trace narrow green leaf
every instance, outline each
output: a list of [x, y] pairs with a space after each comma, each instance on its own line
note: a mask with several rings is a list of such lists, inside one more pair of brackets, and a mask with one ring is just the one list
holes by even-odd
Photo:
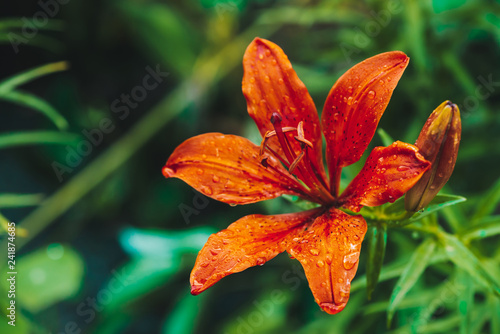
[[489, 191], [487, 195], [482, 197], [481, 202], [477, 205], [477, 209], [472, 218], [473, 221], [478, 220], [490, 214], [495, 210], [498, 205], [500, 201], [500, 177]]
[[[0, 30], [12, 30], [16, 29], [21, 30], [26, 24], [24, 19], [20, 17], [18, 18], [12, 18], [4, 19], [0, 20]], [[55, 19], [49, 19], [46, 24], [40, 25], [36, 24], [38, 30], [46, 30], [63, 31], [65, 26], [64, 21]], [[33, 20], [29, 20], [29, 21], [33, 23]]]
[[393, 138], [384, 130], [381, 128], [380, 127], [377, 131], [377, 132], [381, 139], [384, 146], [389, 146], [395, 142]]
[[162, 333], [167, 334], [174, 333], [185, 334], [195, 333], [195, 327], [197, 323], [198, 315], [200, 311], [199, 306], [200, 301], [198, 296], [193, 296], [188, 292], [181, 295], [172, 312], [169, 312], [166, 320], [163, 326]]
[[79, 135], [71, 133], [60, 132], [54, 131], [30, 131], [28, 132], [18, 132], [12, 133], [0, 134], [0, 149], [2, 149], [20, 146], [33, 145], [54, 144], [58, 144], [62, 145], [74, 143], [81, 138]]
[[429, 204], [426, 208], [418, 212], [412, 217], [409, 219], [412, 221], [420, 220], [422, 218], [434, 212], [442, 209], [446, 207], [458, 204], [466, 201], [467, 199], [465, 197], [453, 195], [444, 195], [446, 194], [440, 195], [438, 194]]
[[0, 193], [0, 208], [12, 208], [21, 207], [34, 206], [39, 204], [43, 199], [43, 194], [26, 194], [4, 193]]
[[14, 75], [0, 82], [0, 96], [12, 90], [21, 85], [39, 78], [46, 75], [61, 71], [68, 70], [69, 66], [68, 62], [64, 61], [59, 62], [51, 63], [34, 68]]
[[489, 307], [492, 311], [493, 314], [491, 324], [491, 329], [490, 334], [495, 334], [500, 333], [500, 299], [493, 296], [490, 296], [489, 301]]
[[387, 312], [388, 312], [387, 321], [388, 327], [389, 327], [396, 309], [407, 293], [414, 285], [423, 273], [429, 263], [435, 249], [436, 244], [434, 239], [428, 238], [417, 248], [408, 262], [395, 287], [391, 296]]
[[490, 275], [478, 258], [454, 235], [450, 235], [442, 231], [439, 236], [445, 252], [449, 258], [457, 267], [461, 268], [467, 272], [480, 283], [498, 296], [500, 296], [500, 286], [498, 281]]
[[368, 240], [367, 255], [368, 254], [366, 271], [367, 271], [366, 277], [367, 279], [367, 293], [368, 299], [371, 299], [371, 296], [377, 284], [383, 263], [385, 253], [387, 238], [387, 230], [386, 225], [378, 224], [369, 229], [369, 233], [366, 239], [364, 240]]
[[15, 91], [8, 91], [4, 93], [0, 93], [0, 99], [26, 107], [36, 110], [43, 114], [48, 118], [61, 130], [67, 130], [69, 126], [65, 118], [53, 107], [49, 103], [42, 99], [36, 96], [26, 92], [17, 90]]
[[459, 286], [464, 289], [457, 294], [458, 300], [458, 310], [461, 317], [460, 328], [460, 334], [472, 334], [471, 321], [471, 314], [474, 307], [474, 285], [472, 280], [470, 276], [466, 271], [459, 269], [457, 278]]
[[461, 235], [462, 240], [467, 242], [474, 239], [480, 239], [489, 237], [500, 234], [500, 216], [487, 217], [490, 219], [484, 219], [478, 224], [474, 225], [468, 229], [462, 232]]

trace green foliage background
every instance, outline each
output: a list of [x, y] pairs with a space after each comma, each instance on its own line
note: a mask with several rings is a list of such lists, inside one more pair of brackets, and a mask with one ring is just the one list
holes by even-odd
[[[440, 333], [500, 333], [500, 174], [500, 1], [494, 0], [306, 1], [236, 0], [138, 1], [29, 0], [2, 4], [0, 27], [0, 178], [1, 268], [0, 301], [2, 314], [7, 313], [7, 222], [16, 222], [16, 328], [0, 320], [1, 333]], [[271, 39], [283, 48], [320, 109], [335, 80], [353, 64], [383, 51], [402, 50], [412, 58], [379, 125], [392, 138], [413, 143], [428, 115], [444, 100], [451, 100], [461, 108], [463, 134], [455, 172], [443, 192], [468, 198], [443, 197], [408, 226], [389, 220], [372, 220], [347, 308], [339, 314], [331, 317], [317, 307], [298, 263], [283, 254], [262, 266], [226, 278], [199, 296], [190, 296], [188, 278], [197, 253], [210, 235], [249, 213], [280, 213], [300, 210], [293, 200], [279, 199], [252, 205], [233, 207], [204, 198], [179, 180], [164, 180], [160, 170], [172, 150], [188, 137], [209, 131], [238, 134], [259, 141], [241, 92], [242, 54], [255, 36]], [[144, 77], [154, 69], [163, 73], [157, 86], [140, 101], [127, 107], [122, 97], [142, 86]], [[362, 166], [360, 162], [346, 169], [342, 177], [344, 187]], [[384, 263], [377, 286], [373, 274], [374, 263]], [[94, 133], [97, 144], [85, 145], [85, 130]], [[395, 208], [384, 207], [374, 215], [388, 214]], [[197, 211], [187, 218], [181, 213], [188, 207]], [[375, 137], [371, 145], [381, 145], [385, 136]], [[372, 297], [367, 300], [367, 276]], [[381, 254], [386, 239], [385, 259]]]

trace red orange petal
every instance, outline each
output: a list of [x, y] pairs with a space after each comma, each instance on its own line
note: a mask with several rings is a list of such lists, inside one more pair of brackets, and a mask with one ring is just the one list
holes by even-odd
[[283, 194], [302, 195], [302, 187], [282, 166], [278, 160], [271, 156], [265, 155], [267, 159], [266, 168], [261, 164], [259, 148], [248, 140], [239, 136], [216, 133], [208, 133], [190, 138], [178, 146], [169, 158], [163, 169], [163, 173], [167, 178], [174, 177], [181, 179], [197, 190], [214, 199], [231, 204], [246, 204], [277, 197]]
[[415, 146], [402, 142], [398, 141], [387, 147], [375, 147], [368, 157], [366, 162], [359, 174], [355, 177], [342, 194], [339, 199], [339, 204], [357, 213], [363, 206], [378, 206], [388, 202], [393, 202], [405, 193], [422, 177], [423, 173], [430, 168], [430, 163], [420, 154]]
[[[319, 119], [315, 105], [305, 86], [298, 77], [286, 55], [279, 46], [267, 40], [256, 38], [248, 47], [245, 53], [243, 61], [244, 73], [242, 84], [242, 89], [247, 101], [248, 112], [256, 123], [262, 135], [274, 129], [270, 120], [273, 113], [277, 112], [282, 118], [282, 127], [297, 127], [300, 121], [303, 121], [304, 137], [313, 144], [313, 148], [307, 151], [308, 156], [320, 177], [326, 179], [322, 161], [322, 139]], [[288, 133], [287, 135], [294, 151], [297, 155], [301, 151], [299, 142], [293, 139], [294, 133]], [[277, 138], [273, 137], [268, 140], [269, 147], [280, 154], [282, 151]]]
[[302, 264], [311, 290], [318, 305], [327, 313], [334, 314], [343, 310], [349, 298], [351, 282], [357, 270], [361, 244], [367, 229], [367, 225], [362, 216], [351, 216], [337, 209], [332, 209], [315, 219], [313, 223], [298, 229], [287, 237], [287, 251]]
[[198, 294], [205, 290], [227, 275], [242, 271], [250, 267], [263, 264], [285, 250], [284, 238], [296, 228], [314, 219], [318, 215], [319, 209], [297, 213], [272, 216], [252, 215], [244, 217], [233, 223], [226, 229], [212, 235], [199, 253], [190, 278], [192, 294]]
[[322, 116], [323, 132], [326, 138], [327, 146], [326, 152], [332, 192], [335, 196], [338, 191], [340, 172], [340, 168], [347, 166], [359, 160], [374, 135], [378, 123], [390, 100], [392, 93], [409, 62], [409, 58], [403, 52], [395, 51], [380, 54], [365, 60], [350, 69], [340, 77], [330, 91], [325, 103]]

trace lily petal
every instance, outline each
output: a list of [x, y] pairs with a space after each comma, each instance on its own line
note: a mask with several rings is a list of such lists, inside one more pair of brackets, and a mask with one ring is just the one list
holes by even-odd
[[166, 178], [175, 177], [181, 179], [197, 190], [214, 199], [231, 204], [246, 204], [277, 197], [283, 194], [291, 194], [305, 197], [302, 186], [284, 169], [279, 161], [272, 156], [264, 155], [267, 160], [266, 168], [262, 165], [259, 151], [259, 147], [242, 137], [217, 133], [208, 133], [190, 138], [177, 147], [169, 158], [162, 171]]
[[418, 151], [418, 147], [402, 142], [397, 141], [388, 147], [375, 147], [368, 157], [366, 162], [359, 174], [355, 177], [342, 194], [339, 199], [339, 204], [348, 209], [358, 213], [362, 206], [378, 206], [388, 202], [393, 202], [409, 190], [422, 177], [423, 173], [429, 169], [431, 165]]
[[349, 298], [351, 281], [354, 277], [357, 270], [362, 241], [368, 227], [362, 216], [351, 216], [337, 209], [332, 209], [315, 219], [313, 223], [306, 228], [298, 229], [288, 236], [287, 250], [289, 254], [299, 260], [303, 267], [315, 300], [324, 311], [330, 314], [335, 314], [343, 310]]
[[[254, 119], [262, 136], [268, 131], [274, 130], [271, 120], [272, 114], [276, 112], [282, 117], [282, 127], [297, 127], [300, 121], [303, 121], [304, 138], [313, 144], [312, 148], [307, 150], [307, 157], [312, 163], [315, 170], [324, 181], [326, 177], [322, 161], [322, 141], [320, 123], [317, 111], [313, 101], [304, 84], [298, 77], [286, 55], [279, 46], [267, 40], [257, 38], [247, 47], [243, 60], [244, 74], [242, 84], [243, 93], [247, 101], [248, 114]], [[276, 137], [272, 137], [267, 143], [270, 148], [282, 156], [282, 149]], [[294, 139], [293, 133], [287, 133], [288, 138], [293, 150], [297, 155], [301, 150], [301, 144]]]
[[286, 238], [294, 229], [314, 220], [321, 213], [320, 209], [303, 212], [271, 216], [255, 215], [250, 215], [242, 218], [232, 224], [226, 229], [212, 235], [199, 253], [190, 277], [191, 287], [191, 294], [197, 295], [213, 285], [225, 276], [242, 271], [250, 267], [263, 264], [285, 250]]
[[338, 193], [340, 174], [340, 169], [359, 160], [374, 135], [378, 123], [390, 100], [392, 93], [409, 62], [409, 58], [402, 52], [396, 51], [380, 54], [365, 60], [350, 69], [340, 77], [330, 91], [325, 103], [322, 115], [322, 125], [327, 145], [326, 155], [330, 176], [330, 187], [334, 196]]

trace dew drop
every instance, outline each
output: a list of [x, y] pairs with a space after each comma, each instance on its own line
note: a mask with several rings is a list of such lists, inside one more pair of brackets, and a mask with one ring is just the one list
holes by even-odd
[[224, 185], [224, 187], [225, 189], [234, 187], [234, 182], [232, 182], [232, 181], [228, 179]]
[[352, 86], [348, 86], [348, 93], [351, 94], [352, 94], [353, 91], [353, 87]]
[[368, 98], [373, 99], [374, 99], [376, 95], [375, 91], [371, 90], [368, 92]]
[[343, 283], [344, 281], [342, 278], [338, 278], [337, 282], [339, 283]]
[[438, 177], [442, 178], [444, 176], [443, 173], [438, 173]]
[[216, 248], [212, 248], [211, 250], [210, 248], [210, 253], [214, 256], [215, 256], [220, 253], [220, 251], [221, 249]]
[[264, 55], [263, 54], [259, 54], [259, 59], [261, 59], [261, 61], [264, 57]]
[[282, 78], [279, 78], [278, 81], [279, 84], [284, 84], [284, 82]]
[[431, 185], [430, 188], [430, 190], [433, 190], [437, 187], [435, 185]]
[[391, 77], [387, 77], [386, 79], [389, 83], [392, 79]]
[[163, 173], [164, 177], [168, 178], [174, 175], [175, 171], [167, 167], [164, 167], [162, 170], [162, 175]]
[[353, 97], [352, 96], [347, 99], [347, 103], [348, 105], [352, 105]]
[[215, 183], [217, 183], [221, 180], [220, 179], [217, 175], [213, 175], [212, 181]]
[[267, 83], [270, 83], [270, 77], [266, 75], [264, 79]]
[[200, 189], [204, 194], [208, 195], [212, 195], [213, 193], [213, 191], [211, 187], [207, 186], [201, 186]]
[[268, 56], [270, 56], [271, 52], [269, 49], [266, 49], [265, 51], [265, 55]]
[[234, 203], [233, 203], [228, 204], [232, 207], [234, 207], [238, 205]]
[[332, 256], [329, 254], [327, 254], [325, 258], [326, 263], [330, 265], [332, 262]]
[[381, 80], [378, 82], [382, 85], [385, 83], [383, 82], [385, 81]]
[[320, 287], [324, 287], [323, 288], [327, 286], [327, 283], [326, 282], [322, 282], [320, 285], [322, 286]]
[[265, 261], [266, 262], [264, 258], [260, 257], [256, 260], [257, 265], [261, 266], [264, 265]]
[[397, 170], [403, 172], [401, 171], [406, 171], [410, 169], [408, 166], [399, 166], [398, 165]]
[[319, 250], [314, 248], [312, 248], [308, 251], [313, 255], [315, 256], [319, 255]]
[[197, 169], [196, 173], [199, 175], [201, 175], [205, 172], [201, 169]]
[[250, 83], [255, 83], [255, 81], [256, 81], [254, 77], [252, 77], [249, 79]]
[[317, 263], [316, 263], [319, 268], [323, 267], [325, 265], [324, 261], [320, 260], [318, 260]]
[[205, 268], [211, 263], [209, 262], [204, 262], [200, 264], [200, 266]]
[[349, 270], [353, 268], [358, 261], [360, 253], [358, 252], [354, 252], [344, 256], [343, 261], [343, 265], [346, 270]]

